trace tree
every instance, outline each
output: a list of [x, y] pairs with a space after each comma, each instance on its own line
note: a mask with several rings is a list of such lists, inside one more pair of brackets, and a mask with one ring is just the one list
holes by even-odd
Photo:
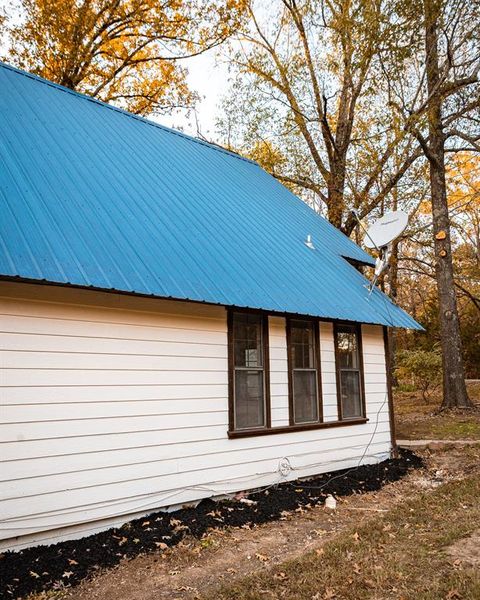
[[38, 0], [20, 0], [22, 21], [10, 28], [11, 47], [7, 59], [17, 66], [65, 86], [88, 94], [107, 102], [112, 102], [134, 113], [145, 115], [152, 112], [192, 106], [197, 96], [187, 87], [185, 71], [178, 60], [196, 55], [223, 42], [238, 25], [244, 11], [244, 0]]
[[441, 358], [436, 350], [427, 350], [418, 349], [409, 351], [400, 351], [398, 357], [398, 366], [396, 369], [395, 374], [398, 379], [404, 381], [408, 380], [413, 381], [415, 388], [421, 391], [423, 401], [428, 405], [431, 394], [438, 388], [440, 380]]
[[[220, 129], [229, 143], [257, 158], [277, 177], [312, 203], [326, 205], [328, 219], [350, 236], [356, 222], [347, 209], [354, 205], [363, 217], [376, 214], [394, 205], [416, 214], [423, 199], [424, 169], [428, 166], [430, 200], [428, 222], [419, 223], [419, 238], [430, 237], [420, 257], [408, 256], [420, 273], [434, 265], [437, 287], [443, 371], [444, 406], [470, 407], [465, 385], [456, 288], [475, 304], [478, 296], [454, 276], [451, 223], [447, 195], [447, 158], [459, 152], [480, 152], [479, 110], [480, 106], [480, 0], [401, 0], [386, 2], [378, 0], [283, 0], [267, 13], [251, 4], [249, 27], [243, 30], [230, 57], [234, 74], [233, 97], [227, 99]], [[394, 268], [390, 282], [391, 292], [397, 288]], [[419, 203], [413, 200], [418, 190]]]
[[382, 204], [407, 170], [421, 155], [421, 150], [412, 147], [409, 132], [398, 128], [380, 98], [384, 90], [378, 77], [381, 66], [378, 56], [394, 42], [395, 23], [390, 18], [389, 2], [385, 0], [279, 0], [266, 11], [264, 6], [253, 2], [249, 8], [250, 19], [232, 45], [229, 60], [235, 76], [231, 94], [224, 103], [224, 114], [218, 125], [226, 145], [262, 159], [261, 165], [317, 207], [319, 203], [326, 207], [328, 219], [347, 234], [352, 233], [356, 223], [348, 208], [357, 207], [363, 219]]
[[[464, 361], [467, 377], [474, 378], [480, 377], [480, 255], [479, 250], [480, 230], [480, 160], [476, 154], [459, 152], [449, 156], [446, 163], [447, 196], [450, 224], [453, 268], [460, 324]], [[412, 220], [409, 240], [404, 242], [399, 264], [399, 271], [402, 283], [399, 287], [400, 301], [410, 312], [414, 312], [427, 331], [419, 338], [414, 339], [416, 348], [429, 350], [440, 343], [439, 307], [435, 284], [435, 251], [431, 232], [431, 202], [424, 201], [421, 205], [417, 214]], [[400, 347], [411, 348], [409, 341], [410, 335], [400, 334]]]
[[417, 139], [429, 166], [435, 267], [437, 286], [443, 371], [443, 407], [470, 407], [471, 403], [466, 392], [461, 336], [453, 267], [450, 218], [447, 196], [446, 156], [448, 152], [476, 150], [480, 136], [476, 123], [476, 114], [480, 106], [480, 90], [479, 86], [480, 56], [479, 4], [478, 0], [467, 3], [457, 0], [424, 0], [409, 5], [410, 31], [421, 32], [412, 45], [416, 60], [420, 59], [421, 68], [415, 85], [397, 89], [397, 95], [401, 103], [394, 102], [403, 118], [405, 125]]

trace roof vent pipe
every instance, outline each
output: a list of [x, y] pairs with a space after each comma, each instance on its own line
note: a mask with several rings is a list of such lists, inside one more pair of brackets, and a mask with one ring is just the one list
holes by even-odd
[[308, 234], [305, 242], [304, 242], [307, 247], [313, 250], [315, 249], [315, 247], [312, 241], [311, 235], [309, 234]]

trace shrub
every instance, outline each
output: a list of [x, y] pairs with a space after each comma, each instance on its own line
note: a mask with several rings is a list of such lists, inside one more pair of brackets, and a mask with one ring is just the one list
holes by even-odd
[[399, 381], [405, 384], [412, 384], [421, 391], [424, 402], [428, 404], [431, 394], [441, 384], [442, 366], [441, 355], [435, 350], [428, 351], [424, 350], [408, 350], [399, 352], [397, 359], [397, 366], [395, 374]]

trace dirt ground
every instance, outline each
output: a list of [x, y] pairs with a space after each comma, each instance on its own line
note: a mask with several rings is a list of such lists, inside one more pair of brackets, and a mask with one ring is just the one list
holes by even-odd
[[387, 485], [378, 492], [352, 496], [339, 500], [336, 512], [330, 513], [320, 506], [287, 514], [281, 520], [252, 528], [212, 531], [200, 540], [186, 539], [174, 548], [121, 563], [118, 567], [103, 573], [73, 589], [55, 592], [55, 597], [76, 600], [149, 600], [178, 599], [191, 600], [201, 595], [205, 597], [222, 583], [229, 583], [256, 572], [269, 570], [312, 549], [321, 550], [322, 545], [349, 527], [356, 526], [375, 515], [380, 515], [419, 493], [435, 489], [443, 483], [480, 471], [480, 449], [457, 449], [446, 452], [426, 453], [427, 469], [413, 471], [403, 479]]
[[449, 555], [460, 564], [465, 564], [476, 568], [480, 568], [480, 529], [470, 536], [461, 540], [450, 547], [448, 551]]

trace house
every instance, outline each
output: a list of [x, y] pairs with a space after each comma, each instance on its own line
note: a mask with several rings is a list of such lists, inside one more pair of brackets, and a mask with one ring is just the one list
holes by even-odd
[[0, 68], [0, 290], [2, 345], [0, 452], [0, 547], [15, 548], [79, 537], [159, 509], [365, 463], [373, 463], [386, 458], [393, 447], [385, 334], [387, 327], [419, 328], [416, 322], [376, 289], [370, 296], [358, 265], [373, 265], [371, 257], [250, 160], [94, 100], [3, 64]]

